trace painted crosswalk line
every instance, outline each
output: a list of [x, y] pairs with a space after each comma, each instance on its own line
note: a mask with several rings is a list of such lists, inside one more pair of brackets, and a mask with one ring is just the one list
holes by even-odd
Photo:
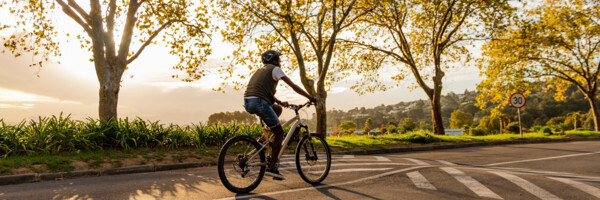
[[381, 161], [388, 162], [392, 161], [390, 159], [382, 156], [375, 156], [376, 160], [377, 161]]
[[543, 200], [559, 200], [562, 199], [558, 197], [539, 187], [530, 182], [515, 175], [510, 174], [502, 172], [501, 172], [494, 171], [490, 173], [493, 173], [508, 180], [513, 183], [527, 191], [537, 197]]
[[585, 192], [596, 197], [596, 198], [600, 198], [600, 189], [597, 188], [578, 181], [573, 180], [565, 178], [548, 177], [548, 178], [562, 182]]
[[353, 155], [344, 155], [343, 154], [342, 159], [353, 159], [356, 157]]
[[441, 163], [445, 165], [449, 165], [454, 166], [457, 164], [448, 161], [440, 160], [436, 160], [436, 161]]
[[[353, 172], [357, 172], [374, 171], [387, 171], [392, 169], [394, 168], [347, 168], [349, 169], [344, 169], [330, 170], [329, 173], [340, 173]], [[312, 173], [323, 173], [321, 172], [309, 172]]]
[[424, 189], [437, 190], [436, 187], [431, 184], [422, 174], [417, 171], [415, 171], [406, 174], [416, 187]]
[[403, 158], [414, 163], [418, 165], [430, 165], [430, 164], [423, 161], [411, 158]]
[[457, 180], [463, 184], [479, 196], [484, 197], [486, 197], [496, 199], [504, 199], [498, 195], [473, 178], [467, 175], [463, 172], [457, 169], [449, 167], [443, 167], [439, 169], [441, 169], [446, 172]]

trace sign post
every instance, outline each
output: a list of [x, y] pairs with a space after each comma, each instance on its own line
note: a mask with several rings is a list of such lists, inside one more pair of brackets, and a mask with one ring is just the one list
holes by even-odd
[[516, 108], [518, 111], [519, 129], [521, 137], [523, 137], [522, 126], [521, 124], [520, 109], [525, 106], [526, 102], [526, 99], [523, 94], [519, 93], [515, 93], [511, 95], [509, 101], [512, 107]]

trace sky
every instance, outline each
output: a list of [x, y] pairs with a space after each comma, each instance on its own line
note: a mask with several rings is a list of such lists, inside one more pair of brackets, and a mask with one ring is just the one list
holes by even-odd
[[[78, 41], [59, 38], [62, 57], [53, 58], [53, 62], [45, 64], [43, 68], [29, 66], [32, 62], [32, 56], [25, 54], [17, 59], [9, 54], [0, 54], [0, 119], [10, 123], [15, 123], [24, 120], [36, 119], [40, 116], [69, 115], [74, 119], [98, 118], [98, 93], [99, 85], [93, 65], [89, 60], [91, 53], [80, 47]], [[119, 117], [139, 118], [164, 123], [188, 124], [205, 122], [211, 113], [243, 110], [243, 91], [227, 90], [223, 93], [212, 91], [221, 81], [218, 74], [211, 73], [199, 80], [189, 84], [170, 77], [177, 72], [170, 67], [178, 62], [177, 57], [169, 55], [167, 48], [159, 44], [148, 47], [137, 60], [132, 63], [124, 74], [119, 96], [118, 113]], [[346, 110], [358, 107], [372, 107], [384, 104], [395, 104], [402, 101], [410, 101], [428, 98], [420, 88], [409, 90], [408, 86], [415, 83], [410, 74], [399, 86], [386, 91], [359, 95], [348, 88], [358, 79], [352, 76], [341, 82], [334, 84], [328, 96], [327, 108]], [[462, 93], [465, 89], [474, 90], [481, 79], [478, 70], [472, 62], [447, 71], [444, 80], [443, 95], [449, 92]], [[225, 57], [231, 54], [231, 45], [222, 43], [219, 34], [215, 34], [212, 45], [213, 53], [208, 59], [207, 66], [215, 66]], [[304, 103], [306, 100], [281, 83], [276, 96], [291, 103]], [[56, 20], [61, 22], [60, 31], [74, 33], [83, 32], [78, 25], [60, 12]], [[284, 71], [292, 80], [300, 85], [298, 71]], [[394, 75], [396, 66], [388, 66], [384, 74]], [[290, 118], [293, 113], [285, 110], [282, 118]], [[388, 77], [383, 77], [388, 84], [395, 85]], [[481, 51], [477, 48], [472, 48], [475, 54]], [[5, 20], [13, 16], [0, 16]], [[211, 71], [216, 71], [215, 67], [207, 67]], [[1, 37], [10, 33], [0, 33]], [[314, 111], [309, 109], [307, 116]]]

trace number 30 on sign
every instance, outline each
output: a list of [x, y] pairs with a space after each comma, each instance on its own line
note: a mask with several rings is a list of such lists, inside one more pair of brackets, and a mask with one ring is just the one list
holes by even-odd
[[518, 109], [524, 107], [526, 103], [526, 99], [523, 94], [519, 93], [513, 93], [510, 98], [510, 102], [511, 106]]

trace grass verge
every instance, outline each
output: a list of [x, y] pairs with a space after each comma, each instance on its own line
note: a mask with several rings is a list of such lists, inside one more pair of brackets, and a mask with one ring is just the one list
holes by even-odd
[[[0, 175], [4, 175], [28, 173], [40, 173], [92, 169], [104, 169], [116, 167], [151, 164], [182, 163], [186, 162], [215, 161], [220, 149], [217, 145], [206, 147], [184, 148], [171, 149], [167, 148], [141, 148], [126, 150], [101, 150], [54, 154], [28, 155], [12, 155], [0, 160]], [[556, 139], [579, 137], [600, 137], [600, 132], [586, 131], [568, 131], [563, 135], [545, 135], [541, 133], [527, 133], [522, 137], [518, 134], [504, 134], [480, 136], [442, 136], [424, 132], [412, 132], [404, 134], [389, 134], [374, 136], [356, 136], [328, 137], [327, 142], [333, 151], [343, 151], [361, 149], [403, 147], [418, 144], [462, 143], [519, 140]], [[295, 148], [295, 142], [285, 151], [293, 152]]]

